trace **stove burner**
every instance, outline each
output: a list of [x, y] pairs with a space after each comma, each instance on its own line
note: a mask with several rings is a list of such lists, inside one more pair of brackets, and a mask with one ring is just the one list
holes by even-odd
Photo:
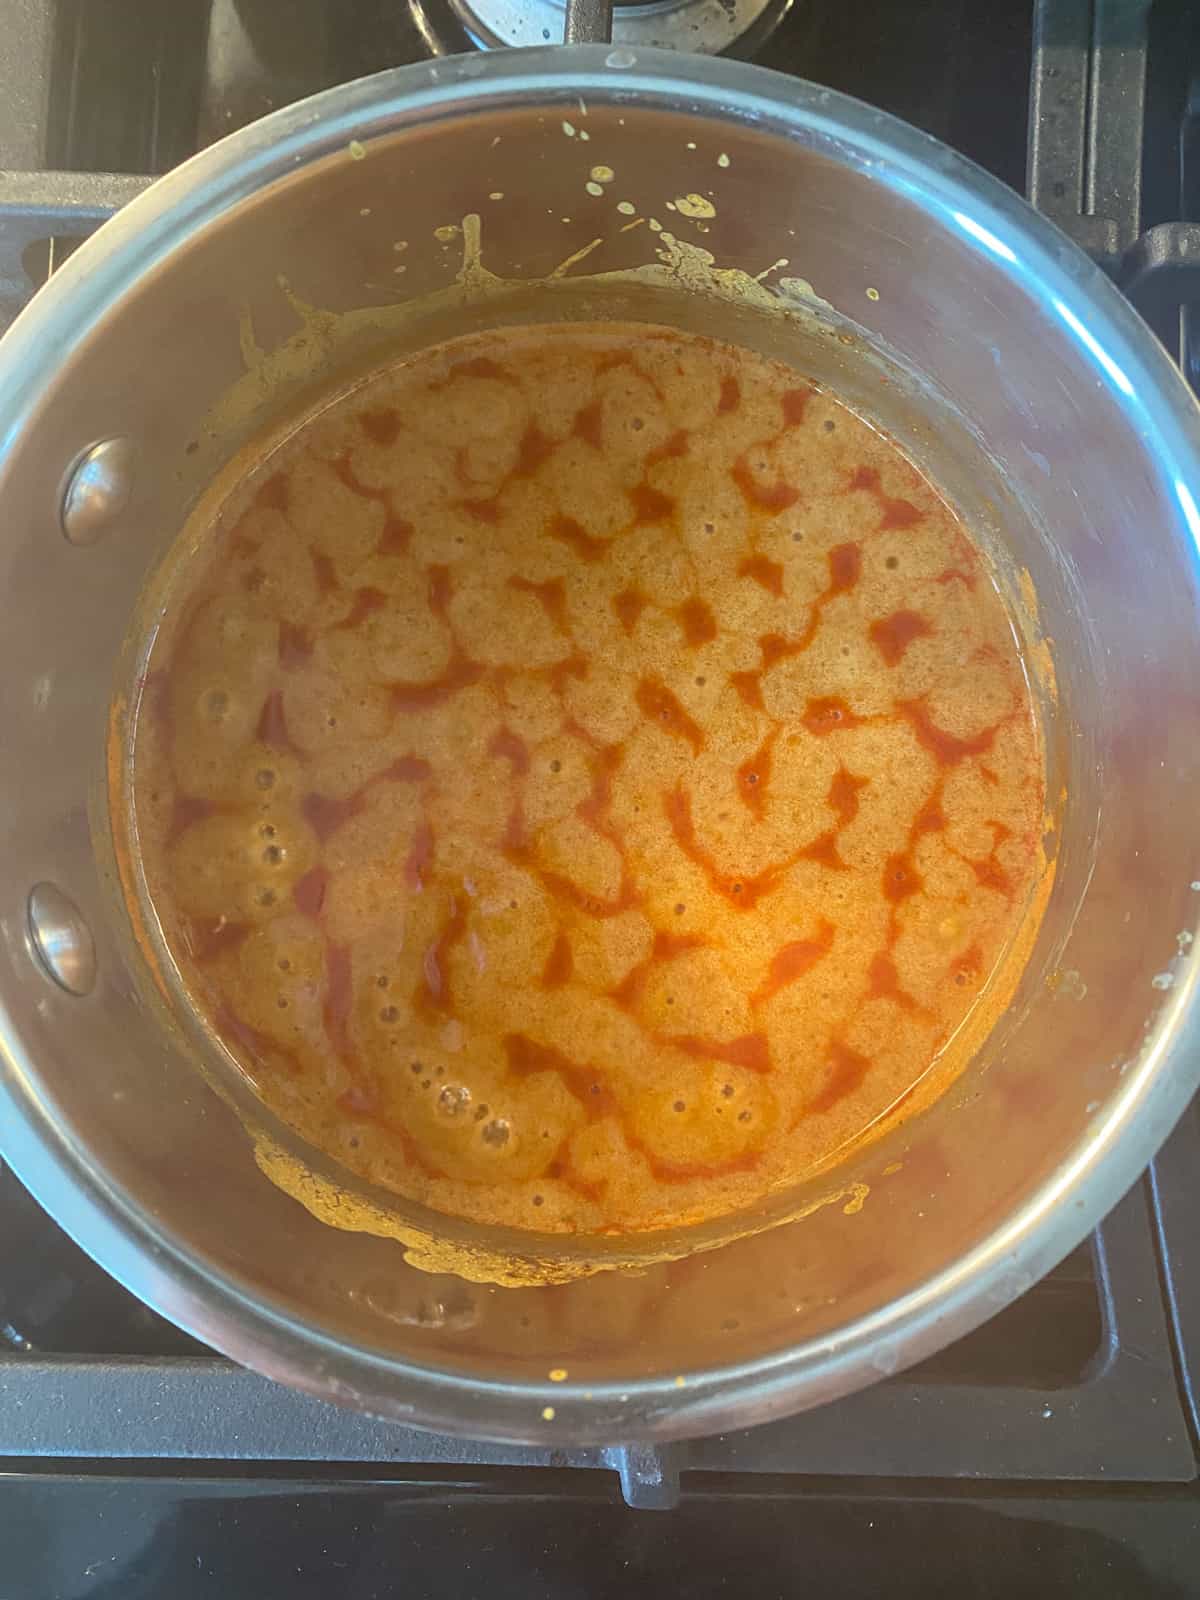
[[[739, 44], [738, 55], [759, 47], [789, 11], [793, 0], [616, 0], [613, 12], [613, 44], [620, 47], [659, 47], [715, 55]], [[511, 46], [535, 46], [563, 40], [565, 9], [564, 0], [447, 0], [472, 43], [483, 49]]]

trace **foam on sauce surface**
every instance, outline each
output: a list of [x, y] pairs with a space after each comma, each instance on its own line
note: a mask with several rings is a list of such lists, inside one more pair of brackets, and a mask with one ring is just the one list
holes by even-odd
[[807, 1174], [902, 1105], [979, 999], [1027, 915], [1039, 867], [1044, 768], [1027, 685], [1007, 611], [963, 525], [892, 443], [790, 369], [747, 351], [662, 329], [598, 325], [499, 331], [437, 348], [383, 374], [304, 426], [235, 498], [175, 578], [135, 726], [133, 798], [148, 891], [183, 983], [270, 1107], [356, 1173], [448, 1213], [546, 1231], [632, 1231], [720, 1215]]

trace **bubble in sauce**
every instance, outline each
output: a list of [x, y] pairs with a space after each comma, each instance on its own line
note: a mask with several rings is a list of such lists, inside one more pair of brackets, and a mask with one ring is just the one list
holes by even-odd
[[440, 1091], [438, 1099], [439, 1110], [447, 1117], [458, 1117], [470, 1104], [470, 1091], [464, 1086], [447, 1084]]

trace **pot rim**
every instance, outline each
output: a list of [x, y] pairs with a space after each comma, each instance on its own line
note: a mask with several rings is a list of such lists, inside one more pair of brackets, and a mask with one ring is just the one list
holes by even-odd
[[[320, 1397], [419, 1425], [488, 1440], [566, 1444], [677, 1438], [775, 1418], [832, 1399], [918, 1360], [987, 1319], [1066, 1255], [1133, 1184], [1200, 1084], [1196, 962], [1180, 972], [1119, 1089], [1051, 1177], [979, 1245], [900, 1298], [830, 1334], [772, 1354], [687, 1375], [682, 1389], [667, 1377], [583, 1385], [542, 1379], [496, 1381], [396, 1359], [328, 1335], [204, 1263], [183, 1240], [160, 1229], [128, 1193], [90, 1163], [85, 1146], [56, 1122], [9, 1012], [0, 997], [0, 1110], [5, 1159], [47, 1210], [118, 1282], [170, 1319], [244, 1365]], [[135, 281], [248, 195], [348, 146], [432, 120], [537, 102], [564, 105], [589, 96], [743, 123], [804, 140], [930, 212], [999, 271], [1012, 277], [1084, 347], [1103, 388], [1142, 441], [1178, 505], [1176, 536], [1200, 568], [1200, 514], [1189, 484], [1200, 485], [1200, 412], [1166, 352], [1099, 268], [1017, 194], [930, 136], [847, 96], [751, 64], [598, 45], [477, 54], [402, 67], [325, 91], [236, 132], [156, 181], [81, 247], [21, 314], [0, 345], [0, 467], [36, 408], [45, 353], [79, 344]], [[552, 1400], [558, 1417], [551, 1431], [538, 1419]]]

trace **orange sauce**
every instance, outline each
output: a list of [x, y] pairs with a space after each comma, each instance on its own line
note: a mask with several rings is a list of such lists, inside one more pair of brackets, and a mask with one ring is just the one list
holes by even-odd
[[1044, 779], [1038, 730], [1012, 624], [986, 565], [958, 517], [891, 441], [789, 368], [747, 351], [664, 329], [599, 325], [497, 331], [434, 349], [385, 372], [302, 427], [235, 496], [174, 574], [135, 722], [133, 804], [148, 890], [183, 985], [267, 1104], [303, 1135], [363, 1177], [450, 1214], [551, 1232], [633, 1232], [732, 1211], [814, 1170], [881, 1122], [936, 1065], [1025, 923], [1038, 875]]

